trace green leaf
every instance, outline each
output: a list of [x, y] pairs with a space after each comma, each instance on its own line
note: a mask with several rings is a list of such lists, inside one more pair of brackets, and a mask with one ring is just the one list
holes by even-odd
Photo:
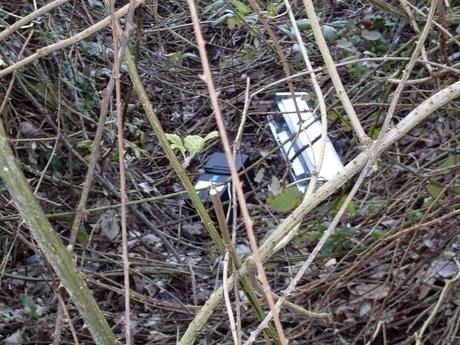
[[223, 25], [228, 19], [234, 17], [234, 13], [225, 13], [225, 14], [219, 17], [213, 21], [212, 20], [212, 25], [215, 26]]
[[354, 46], [353, 43], [344, 38], [342, 38], [336, 41], [336, 43], [337, 47], [343, 49], [349, 49], [353, 47]]
[[332, 111], [330, 112], [329, 112], [327, 116], [328, 120], [333, 121], [337, 120], [338, 116], [336, 112]]
[[182, 63], [184, 53], [180, 51], [178, 51], [168, 55], [168, 60], [173, 64], [177, 65], [181, 65], [181, 61]]
[[324, 25], [322, 28], [323, 34], [325, 39], [329, 42], [333, 42], [337, 40], [339, 36], [337, 30], [333, 27], [328, 25]]
[[20, 293], [20, 298], [26, 309], [28, 309], [32, 315], [36, 315], [35, 314], [38, 308], [34, 301], [28, 294], [22, 293], [21, 295]]
[[410, 208], [410, 209], [407, 210], [407, 215], [408, 219], [412, 222], [416, 222], [417, 221], [423, 217], [423, 213], [418, 210], [414, 210]]
[[182, 65], [182, 62], [186, 59], [192, 59], [199, 60], [198, 56], [196, 54], [192, 53], [185, 53], [181, 51], [178, 51], [168, 55], [168, 60], [173, 64], [178, 65]]
[[377, 31], [373, 30], [372, 31], [364, 30], [361, 32], [361, 36], [365, 39], [369, 41], [376, 41], [381, 39], [382, 37], [381, 33]]
[[235, 15], [233, 17], [233, 15], [227, 20], [227, 24], [229, 28], [229, 29], [233, 29], [241, 27], [244, 23], [244, 21], [239, 17]]
[[295, 35], [292, 30], [286, 29], [288, 28], [279, 27], [280, 31], [281, 31], [287, 35], [289, 37], [294, 38], [295, 36]]
[[460, 155], [449, 155], [446, 159], [441, 162], [437, 168], [440, 169], [448, 169], [457, 165], [460, 163]]
[[[345, 194], [343, 194], [337, 198], [332, 209], [333, 212], [336, 213], [340, 210], [345, 201], [347, 197], [347, 195]], [[356, 206], [354, 202], [352, 200], [348, 205], [346, 211], [346, 213], [350, 215], [354, 215], [356, 212]]]
[[275, 196], [274, 194], [270, 192], [267, 199], [267, 204], [273, 209], [280, 212], [288, 212], [296, 207], [301, 203], [303, 195], [294, 185], [285, 189], [279, 194]]
[[304, 18], [304, 19], [297, 20], [296, 23], [298, 27], [299, 30], [307, 30], [311, 28], [311, 27], [310, 23], [308, 19]]
[[269, 17], [275, 17], [277, 14], [277, 4], [273, 2], [272, 2], [267, 5], [267, 13]]
[[81, 141], [77, 144], [77, 148], [84, 149], [82, 148], [86, 149], [90, 149], [92, 145], [92, 141], [88, 139], [89, 140], [85, 140]]
[[204, 141], [206, 142], [208, 141], [219, 137], [219, 135], [218, 131], [213, 131], [211, 132], [205, 136]]
[[237, 9], [237, 11], [243, 15], [246, 15], [252, 13], [252, 11], [251, 7], [238, 0], [231, 0], [232, 5]]
[[223, 69], [233, 66], [235, 60], [231, 58], [225, 58], [224, 60], [219, 63], [219, 67], [222, 69]]
[[344, 131], [347, 132], [352, 132], [353, 129], [350, 122], [345, 118], [342, 116], [340, 119], [341, 124]]
[[346, 245], [354, 232], [348, 229], [343, 229], [337, 231], [323, 246], [319, 253], [319, 258], [327, 258], [331, 256], [336, 251], [343, 247], [347, 247]]
[[378, 229], [377, 229], [373, 231], [372, 231], [371, 235], [374, 240], [378, 240], [384, 237], [385, 235], [386, 237], [386, 232], [382, 230]]
[[184, 145], [188, 152], [191, 153], [200, 153], [204, 148], [205, 140], [201, 137], [197, 135], [190, 135], [184, 138]]
[[427, 190], [431, 196], [435, 199], [441, 195], [445, 190], [445, 188], [441, 185], [437, 183], [429, 183], [426, 187]]
[[166, 133], [166, 137], [171, 144], [171, 146], [170, 144], [171, 149], [179, 149], [184, 155], [186, 151], [181, 139], [178, 135], [174, 134]]
[[306, 241], [307, 242], [313, 242], [318, 240], [321, 236], [322, 232], [320, 231], [310, 231], [306, 230], [302, 232], [294, 239], [293, 243], [298, 246], [304, 246]]
[[214, 12], [218, 10], [223, 7], [224, 7], [225, 3], [225, 1], [223, 0], [218, 0], [205, 7], [205, 9], [204, 13], [206, 13], [210, 11]]
[[85, 229], [80, 227], [78, 230], [77, 234], [77, 238], [78, 242], [84, 245], [87, 245], [89, 242], [89, 236]]
[[102, 50], [100, 44], [96, 42], [86, 41], [82, 41], [80, 44], [83, 50], [90, 55], [95, 56], [99, 56], [102, 52]]
[[372, 130], [371, 137], [373, 140], [377, 140], [378, 137], [380, 133], [381, 129], [382, 128], [376, 127]]

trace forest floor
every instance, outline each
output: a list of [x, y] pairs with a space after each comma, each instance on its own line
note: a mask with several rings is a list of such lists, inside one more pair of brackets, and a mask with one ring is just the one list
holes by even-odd
[[[428, 319], [423, 338], [425, 344], [460, 344], [460, 291], [457, 280], [446, 290], [447, 281], [457, 276], [460, 257], [460, 120], [460, 99], [444, 106], [386, 151], [364, 182], [335, 230], [289, 300], [311, 311], [330, 313], [331, 321], [311, 320], [282, 308], [281, 320], [290, 344], [411, 344]], [[163, 152], [123, 65], [122, 80], [127, 176], [131, 302], [134, 344], [175, 344], [213, 291], [222, 284], [222, 259]], [[67, 245], [85, 177], [105, 87], [112, 74], [112, 39], [110, 25], [80, 43], [56, 51], [19, 70], [1, 116], [17, 160], [56, 231]], [[286, 164], [268, 127], [267, 115], [271, 113], [275, 93], [288, 91], [282, 66], [272, 41], [252, 8], [240, 1], [198, 2], [202, 28], [228, 135], [234, 141], [241, 122], [246, 98], [250, 98], [239, 152], [249, 155], [246, 198], [259, 244], [288, 214], [271, 208], [267, 200], [272, 185], [289, 183]], [[380, 1], [313, 1], [327, 42], [339, 73], [365, 130], [374, 140], [378, 135], [396, 87], [390, 78], [399, 78], [418, 37], [399, 1], [384, 1], [391, 9], [376, 6]], [[183, 138], [189, 135], [205, 135], [217, 129], [206, 86], [200, 78], [202, 68], [186, 2], [171, 0], [161, 2], [147, 1], [136, 10], [136, 28], [129, 48], [135, 56], [141, 78], [165, 131]], [[0, 344], [50, 344], [59, 333], [58, 344], [75, 344], [69, 325], [70, 321], [81, 344], [94, 344], [91, 336], [21, 218], [4, 185], [0, 181]], [[80, 271], [117, 336], [124, 338], [123, 270], [118, 197], [113, 191], [119, 189], [116, 113], [111, 105], [102, 139], [101, 154], [86, 206], [86, 217], [79, 230], [75, 254]], [[417, 63], [403, 92], [392, 121], [394, 126], [421, 102], [459, 78], [460, 5], [453, 0], [450, 7], [437, 11], [435, 17], [447, 34], [433, 27], [424, 46], [430, 64]], [[76, 34], [108, 15], [102, 0], [71, 1], [43, 15], [3, 40], [0, 50], [1, 69], [33, 53], [38, 49]], [[265, 267], [272, 290], [281, 293], [292, 279], [334, 217], [352, 186], [352, 180], [306, 215], [295, 238], [285, 248], [266, 261]], [[260, 2], [289, 65], [295, 90], [309, 93], [312, 105], [316, 97], [302, 60], [283, 2]], [[329, 134], [344, 165], [362, 150], [326, 71], [316, 73], [326, 98]], [[223, 302], [197, 337], [196, 344], [233, 344], [227, 313]], [[314, 68], [324, 64], [300, 1], [292, 7]], [[0, 1], [0, 30], [35, 10], [30, 1]], [[212, 153], [223, 150], [219, 141], [214, 139], [190, 161], [187, 171], [193, 182], [203, 171], [203, 165]], [[242, 293], [240, 304], [243, 340], [260, 324], [257, 317]], [[237, 253], [244, 257], [251, 253], [244, 223], [238, 218], [234, 226]], [[428, 13], [428, 1], [413, 1], [411, 12], [422, 30]], [[59, 327], [57, 290], [65, 300], [70, 318]], [[0, 82], [1, 101], [6, 94], [11, 74]], [[258, 337], [257, 344], [272, 343], [266, 335]], [[36, 0], [39, 8], [47, 2]]]

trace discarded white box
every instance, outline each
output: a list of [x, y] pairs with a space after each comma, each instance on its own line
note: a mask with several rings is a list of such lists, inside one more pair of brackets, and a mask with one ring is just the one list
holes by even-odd
[[[322, 124], [316, 115], [312, 113], [305, 99], [307, 93], [301, 92], [295, 93], [298, 108], [300, 113], [297, 114], [294, 101], [290, 92], [281, 92], [275, 94], [275, 109], [283, 114], [269, 116], [269, 126], [278, 144], [281, 145], [281, 150], [285, 158], [289, 160], [291, 164], [291, 169], [290, 173], [291, 177], [301, 192], [305, 192], [308, 186], [310, 178], [312, 174], [314, 163], [318, 164], [320, 155]], [[331, 141], [327, 137], [322, 165], [319, 174], [320, 181], [327, 181], [343, 169], [343, 165]]]

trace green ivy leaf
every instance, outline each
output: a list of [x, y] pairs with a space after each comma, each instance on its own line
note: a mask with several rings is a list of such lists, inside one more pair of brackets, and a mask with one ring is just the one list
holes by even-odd
[[342, 116], [340, 119], [341, 124], [344, 131], [347, 132], [352, 132], [353, 129], [349, 121]]
[[90, 149], [92, 144], [92, 141], [90, 140], [84, 140], [77, 143], [77, 148], [84, 149]]
[[213, 131], [209, 133], [205, 136], [204, 141], [205, 142], [207, 142], [208, 141], [219, 137], [219, 135], [218, 131]]
[[184, 138], [184, 145], [186, 149], [189, 153], [200, 153], [204, 148], [205, 140], [201, 137], [197, 135], [190, 135]]
[[294, 185], [290, 187], [286, 188], [279, 194], [275, 196], [271, 191], [269, 194], [267, 200], [267, 204], [273, 209], [280, 212], [288, 212], [296, 207], [301, 203], [303, 195]]
[[178, 135], [174, 134], [166, 133], [166, 137], [171, 144], [171, 146], [170, 144], [171, 149], [179, 149], [184, 155], [186, 151], [186, 149], [182, 143], [182, 141], [180, 137]]
[[377, 140], [378, 137], [380, 133], [381, 129], [382, 128], [376, 127], [372, 130], [371, 137], [373, 140]]
[[86, 245], [89, 243], [89, 236], [85, 229], [83, 228], [79, 228], [77, 234], [77, 239], [81, 244]]

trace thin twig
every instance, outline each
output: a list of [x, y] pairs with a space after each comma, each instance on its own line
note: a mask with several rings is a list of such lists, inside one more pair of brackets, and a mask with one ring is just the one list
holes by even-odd
[[[56, 291], [56, 295], [59, 302], [59, 306], [62, 308], [62, 312], [66, 319], [75, 344], [75, 345], [79, 345], [79, 342], [78, 338], [77, 333], [73, 325], [72, 320], [66, 306], [66, 304], [63, 297], [62, 296], [60, 291]], [[55, 338], [56, 337], [53, 342], [53, 344], [60, 344], [60, 331], [61, 331], [59, 327], [58, 326], [54, 334]], [[57, 324], [61, 325], [63, 320], [61, 318], [61, 320], [57, 318], [56, 321]]]
[[223, 265], [223, 274], [222, 281], [224, 292], [224, 299], [228, 315], [230, 326], [231, 331], [233, 339], [235, 345], [239, 345], [239, 338], [237, 332], [236, 326], [229, 294], [228, 277], [229, 256], [229, 250], [227, 249], [225, 253]]
[[[122, 247], [122, 254], [124, 278], [125, 322], [125, 340], [127, 345], [131, 345], [132, 340], [131, 331], [130, 300], [129, 261], [127, 225], [127, 208], [126, 204], [127, 200], [126, 189], [125, 161], [123, 137], [123, 124], [122, 113], [121, 94], [120, 71], [119, 47], [118, 36], [118, 27], [117, 20], [115, 16], [115, 0], [111, 0], [110, 5], [112, 32], [112, 42], [114, 54], [114, 67], [113, 78], [115, 81], [115, 98], [117, 118], [118, 155], [120, 181], [121, 225]], [[134, 8], [131, 1], [130, 3], [131, 8]]]
[[240, 147], [244, 129], [245, 123], [246, 123], [247, 115], [250, 103], [249, 93], [250, 85], [250, 79], [248, 76], [246, 79], [245, 100], [245, 101], [242, 114], [241, 122], [238, 128], [237, 134], [234, 143], [234, 156], [236, 156], [236, 154]]

